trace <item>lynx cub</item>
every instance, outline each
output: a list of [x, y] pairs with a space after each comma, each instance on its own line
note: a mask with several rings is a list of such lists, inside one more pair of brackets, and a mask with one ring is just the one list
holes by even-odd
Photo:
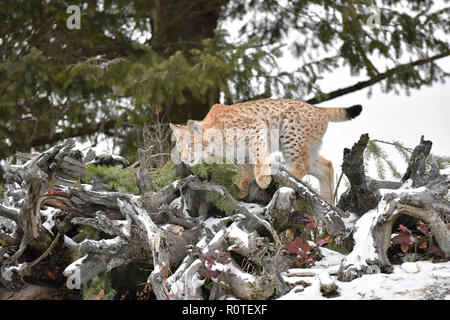
[[271, 175], [273, 171], [273, 156], [276, 151], [281, 152], [289, 172], [299, 179], [309, 173], [319, 179], [321, 196], [331, 203], [334, 184], [334, 175], [332, 163], [319, 155], [320, 146], [329, 121], [343, 121], [353, 119], [361, 113], [362, 108], [359, 104], [348, 108], [319, 108], [298, 100], [290, 99], [264, 99], [240, 103], [230, 106], [219, 104], [214, 104], [206, 117], [201, 121], [188, 120], [187, 125], [170, 124], [176, 139], [176, 145], [182, 161], [190, 165], [194, 164], [212, 154], [219, 155], [240, 165], [242, 169], [241, 178], [236, 183], [241, 191], [242, 198], [247, 194], [249, 184], [254, 177], [261, 188], [267, 188], [271, 181]]

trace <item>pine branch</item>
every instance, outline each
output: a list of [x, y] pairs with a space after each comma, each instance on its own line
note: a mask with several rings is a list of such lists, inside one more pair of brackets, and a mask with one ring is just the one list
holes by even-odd
[[311, 99], [306, 101], [311, 104], [316, 104], [325, 101], [331, 100], [344, 95], [350, 93], [369, 87], [390, 77], [398, 73], [400, 73], [409, 68], [418, 66], [433, 62], [437, 60], [445, 57], [450, 56], [450, 49], [439, 54], [426, 58], [417, 60], [413, 62], [399, 65], [384, 72], [376, 75], [368, 80], [359, 82], [353, 85], [326, 93], [322, 93]]
[[53, 144], [59, 141], [69, 138], [85, 136], [92, 135], [96, 133], [101, 132], [107, 134], [115, 127], [117, 120], [112, 119], [104, 122], [99, 122], [94, 125], [91, 123], [86, 123], [83, 127], [75, 128], [67, 128], [67, 130], [51, 135], [41, 135], [35, 138], [30, 141], [30, 147], [37, 147], [50, 144]]
[[[395, 148], [403, 158], [407, 164], [409, 163], [409, 159], [414, 149], [404, 146], [402, 142], [396, 141], [391, 142], [387, 141], [374, 139], [371, 142], [384, 144], [394, 146]], [[446, 156], [442, 156], [431, 154], [427, 158], [427, 164], [431, 166], [433, 162], [437, 163], [439, 169], [444, 169], [450, 166], [450, 157]], [[395, 167], [392, 162], [388, 158], [383, 156], [385, 160], [391, 168], [391, 166], [397, 171]], [[367, 156], [365, 153], [365, 163], [367, 163], [373, 153], [367, 153]], [[398, 174], [394, 174], [395, 177]]]

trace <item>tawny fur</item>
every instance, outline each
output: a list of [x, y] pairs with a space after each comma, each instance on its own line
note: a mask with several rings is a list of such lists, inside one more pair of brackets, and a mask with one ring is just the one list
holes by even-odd
[[[310, 105], [302, 101], [291, 99], [263, 99], [236, 104], [231, 106], [219, 104], [213, 105], [206, 117], [201, 122], [189, 120], [186, 126], [170, 124], [177, 140], [177, 144], [181, 157], [186, 163], [191, 164], [195, 162], [193, 154], [195, 148], [201, 148], [211, 153], [221, 148], [225, 149], [244, 148], [247, 153], [246, 163], [240, 162], [242, 173], [240, 180], [236, 182], [241, 191], [241, 196], [245, 197], [250, 182], [255, 178], [258, 185], [262, 188], [267, 188], [271, 181], [271, 154], [274, 150], [269, 141], [279, 141], [279, 148], [284, 158], [289, 172], [299, 179], [309, 173], [317, 178], [320, 184], [320, 194], [331, 203], [334, 186], [334, 173], [332, 163], [319, 155], [320, 146], [329, 121], [341, 121], [350, 120], [346, 108], [321, 108]], [[216, 129], [222, 136], [224, 142], [222, 147], [217, 141], [217, 135], [207, 134]], [[278, 134], [275, 138], [268, 135], [274, 133]]]

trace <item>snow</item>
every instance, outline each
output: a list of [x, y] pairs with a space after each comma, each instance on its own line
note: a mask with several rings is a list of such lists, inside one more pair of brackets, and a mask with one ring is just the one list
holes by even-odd
[[[372, 234], [371, 229], [377, 222], [378, 218], [388, 210], [388, 203], [382, 198], [377, 207], [369, 211], [356, 221], [346, 221], [346, 225], [354, 222], [354, 232], [353, 237], [355, 245], [351, 253], [344, 258], [345, 259], [343, 265], [345, 265], [347, 270], [361, 270], [363, 266], [367, 267], [373, 271], [379, 272], [378, 267], [369, 265], [371, 261], [377, 260], [377, 255], [375, 251], [374, 240]], [[380, 189], [380, 193], [383, 195], [394, 192], [399, 195], [402, 194], [412, 194], [422, 192], [426, 190], [426, 187], [412, 188], [412, 181], [407, 181], [398, 189], [393, 190], [391, 189]]]
[[418, 264], [413, 262], [406, 262], [402, 264], [401, 267], [405, 272], [411, 273], [415, 273], [420, 272], [420, 268]]
[[249, 235], [241, 229], [238, 227], [236, 222], [234, 222], [227, 230], [228, 239], [229, 237], [231, 243], [236, 244], [243, 248], [248, 248], [249, 244]]
[[[210, 268], [211, 271], [227, 272], [229, 269], [229, 267], [227, 265], [220, 263], [216, 261], [215, 262]], [[205, 265], [206, 269], [208, 266], [208, 264], [205, 260]]]
[[358, 219], [358, 216], [357, 216], [353, 213], [350, 212], [348, 217], [343, 217], [342, 219], [344, 223], [345, 228], [348, 230], [349, 230], [354, 227], [355, 223]]
[[292, 188], [288, 187], [280, 187], [282, 188], [278, 189], [278, 192], [284, 194], [289, 194], [295, 191]]
[[[376, 255], [370, 229], [380, 215], [386, 211], [388, 205], [383, 199], [376, 208], [366, 213], [357, 221], [352, 217], [346, 221], [346, 226], [354, 224], [355, 231], [353, 236], [356, 244], [352, 252], [346, 256], [324, 248], [320, 248], [325, 258], [315, 263], [312, 269], [292, 269], [283, 275], [286, 281], [295, 285], [293, 289], [279, 299], [283, 300], [326, 299], [383, 299], [396, 300], [403, 299], [407, 300], [416, 299], [450, 299], [450, 261], [434, 263], [428, 261], [406, 262], [400, 265], [394, 265], [394, 271], [390, 274], [379, 273], [367, 274], [350, 282], [339, 282], [336, 275], [341, 264], [345, 259], [345, 265], [355, 267], [366, 265], [368, 260], [373, 260]], [[425, 187], [412, 188], [412, 181], [408, 180], [398, 189], [394, 190], [388, 189], [380, 189], [382, 195], [394, 192], [398, 194], [411, 194], [425, 191]], [[324, 297], [320, 291], [320, 281], [335, 281], [338, 287], [339, 296], [331, 298]], [[311, 285], [304, 287], [305, 281]]]
[[[358, 300], [363, 299], [370, 300], [374, 299], [401, 300], [446, 299], [450, 299], [450, 261], [446, 262], [434, 263], [426, 261], [408, 262], [401, 265], [394, 265], [394, 272], [390, 274], [368, 274], [349, 282], [342, 282], [337, 280], [336, 275], [333, 275], [333, 271], [338, 269], [340, 262], [345, 256], [337, 252], [325, 248], [321, 248], [324, 258], [313, 266], [314, 270], [321, 269], [326, 269], [327, 274], [318, 272], [318, 275], [311, 277], [292, 277], [282, 276], [286, 281], [293, 284], [301, 280], [311, 284], [308, 287], [298, 284], [285, 295], [278, 299], [283, 300]], [[338, 287], [339, 296], [331, 298], [324, 297], [320, 291], [320, 278], [329, 275], [334, 280]], [[292, 269], [288, 272], [294, 272], [300, 269]], [[301, 269], [306, 271], [311, 269]]]
[[80, 186], [82, 190], [87, 191], [93, 191], [93, 189], [92, 185], [86, 184], [81, 184]]
[[242, 201], [238, 201], [239, 205], [243, 207], [249, 212], [254, 215], [258, 216], [262, 215], [265, 211], [265, 207], [261, 205], [254, 203], [247, 203]]
[[322, 253], [326, 258], [316, 262], [314, 266], [314, 268], [328, 268], [326, 269], [332, 268], [339, 267], [340, 264], [344, 255], [336, 251], [325, 248], [320, 248], [320, 249]]
[[[224, 234], [224, 230], [220, 230], [220, 231], [216, 233], [216, 234], [208, 244], [204, 247], [203, 248], [202, 253], [204, 254], [208, 254], [211, 247], [213, 248], [215, 247], [217, 243], [219, 243], [223, 241]], [[199, 242], [203, 244], [203, 242], [207, 239], [203, 239]], [[198, 242], [196, 246], [202, 248]]]
[[44, 223], [41, 225], [52, 235], [54, 235], [52, 231], [51, 232], [52, 229], [55, 225], [54, 215], [61, 210], [56, 208], [50, 207], [49, 206], [46, 210], [42, 210], [40, 211], [41, 215], [45, 217], [46, 218]]
[[[366, 213], [356, 222], [355, 227], [355, 231], [353, 236], [355, 245], [351, 253], [345, 257], [346, 265], [351, 265], [355, 266], [366, 265], [368, 260], [376, 260], [377, 255], [373, 244], [374, 242], [370, 229], [373, 223], [375, 223], [379, 215], [378, 209], [376, 208]], [[383, 205], [380, 201], [380, 206], [384, 206]]]
[[13, 274], [14, 270], [17, 274], [19, 274], [28, 266], [27, 263], [22, 263], [15, 266], [10, 266], [4, 269], [3, 272], [3, 276], [7, 281], [11, 281], [13, 276]]
[[210, 217], [202, 222], [201, 222], [204, 226], [207, 229], [211, 230], [212, 233], [215, 234], [221, 224], [226, 224], [224, 223], [230, 219], [228, 217], [224, 218]]
[[69, 276], [75, 273], [76, 270], [79, 270], [80, 266], [84, 263], [83, 262], [87, 257], [87, 255], [86, 255], [75, 261], [73, 263], [66, 267], [66, 268], [63, 273], [65, 276]]
[[381, 195], [383, 196], [388, 193], [392, 193], [393, 192], [397, 194], [403, 194], [401, 193], [411, 194], [423, 192], [426, 190], [426, 187], [424, 186], [416, 188], [412, 188], [413, 181], [409, 178], [400, 188], [396, 189], [381, 189], [379, 190]]
[[[348, 229], [353, 226], [355, 231], [353, 236], [355, 241], [355, 246], [350, 254], [346, 256], [336, 252], [322, 248], [322, 252], [325, 256], [323, 260], [316, 262], [312, 269], [292, 269], [282, 276], [290, 283], [299, 283], [289, 292], [280, 298], [281, 300], [312, 299], [382, 299], [396, 300], [403, 299], [409, 300], [414, 299], [450, 299], [450, 262], [433, 263], [425, 261], [411, 262], [406, 262], [401, 265], [394, 265], [394, 270], [392, 274], [377, 273], [373, 274], [367, 274], [350, 282], [341, 282], [336, 279], [336, 275], [343, 260], [345, 259], [345, 266], [360, 269], [362, 265], [367, 265], [367, 261], [374, 260], [376, 254], [370, 229], [380, 215], [386, 212], [388, 204], [383, 199], [376, 208], [366, 213], [358, 220], [353, 215], [343, 221]], [[426, 187], [412, 188], [412, 181], [408, 180], [398, 189], [381, 189], [380, 193], [384, 195], [393, 192], [397, 194], [412, 194], [426, 191]], [[338, 287], [339, 296], [332, 298], [325, 298], [320, 291], [320, 281], [329, 280], [328, 277], [335, 281]], [[307, 282], [309, 286], [303, 287], [301, 280]], [[303, 276], [292, 276], [301, 272]], [[307, 271], [312, 276], [304, 276]], [[287, 276], [288, 272], [292, 275]]]
[[227, 264], [227, 265], [229, 268], [230, 272], [238, 278], [239, 278], [244, 282], [248, 282], [253, 283], [257, 280], [255, 278], [252, 274], [245, 272], [241, 271], [240, 269], [236, 267], [232, 261]]

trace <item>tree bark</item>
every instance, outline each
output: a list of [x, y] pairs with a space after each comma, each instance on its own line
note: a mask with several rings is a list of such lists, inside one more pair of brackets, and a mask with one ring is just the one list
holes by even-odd
[[[168, 57], [180, 50], [188, 59], [191, 55], [190, 50], [194, 48], [198, 48], [202, 46], [202, 40], [214, 37], [214, 33], [219, 19], [221, 6], [226, 4], [228, 0], [167, 0], [163, 1], [159, 1], [159, 7], [154, 13], [151, 18], [152, 34], [151, 45], [153, 49], [164, 57]], [[164, 111], [170, 122], [179, 123], [185, 123], [189, 119], [203, 119], [209, 110], [212, 104], [217, 101], [219, 92], [210, 89], [206, 95], [208, 101], [201, 101], [193, 96], [191, 92], [185, 91], [184, 95], [186, 102], [181, 105], [165, 105]]]
[[[272, 299], [284, 295], [289, 289], [281, 274], [299, 263], [285, 248], [284, 231], [289, 230], [302, 233], [301, 229], [296, 230], [292, 219], [298, 219], [297, 200], [307, 203], [312, 215], [324, 225], [329, 235], [344, 237], [351, 231], [348, 226], [349, 213], [330, 205], [316, 193], [283, 169], [274, 175], [274, 180], [284, 186], [272, 193], [267, 191], [263, 197], [272, 196], [268, 204], [235, 200], [224, 187], [204, 181], [186, 172], [184, 176], [157, 192], [152, 189], [152, 182], [148, 168], [151, 152], [139, 150], [141, 168], [135, 179], [140, 191], [138, 195], [109, 191], [96, 182], [92, 185], [79, 183], [86, 172], [83, 164], [94, 159], [98, 163], [123, 164], [123, 160], [110, 156], [84, 155], [74, 149], [74, 140], [68, 140], [42, 153], [23, 157], [25, 162], [11, 166], [6, 173], [6, 199], [0, 206], [0, 239], [9, 245], [0, 247], [0, 283], [10, 291], [18, 291], [26, 285], [28, 276], [45, 271], [42, 267], [51, 258], [64, 266], [64, 276], [84, 286], [90, 280], [111, 270], [131, 263], [141, 265], [150, 270], [147, 281], [157, 299]], [[386, 254], [394, 221], [402, 214], [411, 215], [428, 223], [434, 238], [446, 256], [450, 254], [449, 231], [439, 215], [450, 213], [450, 206], [445, 198], [449, 185], [449, 177], [425, 171], [422, 176], [430, 177], [425, 187], [386, 194], [376, 210], [369, 211], [357, 221], [354, 234], [356, 242], [353, 252], [342, 261], [338, 274], [339, 279], [349, 281], [363, 274], [382, 271], [389, 272], [392, 268]], [[228, 216], [206, 200], [207, 192], [217, 192], [235, 208]], [[337, 294], [337, 286], [325, 275], [316, 274], [321, 280], [323, 294], [329, 296]], [[88, 226], [105, 234], [98, 240], [81, 238], [78, 226]], [[75, 252], [82, 253], [82, 258], [66, 264], [64, 257]], [[398, 185], [382, 181], [371, 181], [375, 186]], [[368, 177], [361, 178], [361, 170], [351, 181], [368, 181]], [[415, 157], [420, 158], [424, 153], [416, 152]]]
[[351, 150], [345, 148], [342, 169], [344, 173], [347, 177], [351, 185], [350, 189], [345, 192], [341, 197], [337, 205], [340, 209], [350, 211], [360, 215], [376, 207], [381, 197], [377, 188], [373, 188], [374, 186], [366, 176], [364, 169], [364, 161], [363, 154], [369, 140], [368, 134], [363, 134], [357, 143], [355, 143]]
[[[425, 163], [431, 147], [431, 142], [424, 140], [422, 135], [420, 144], [415, 148], [410, 160], [410, 165], [403, 179], [411, 179], [411, 184], [414, 188], [405, 187], [399, 190], [392, 189], [391, 193], [386, 193], [378, 204], [377, 208], [366, 213], [356, 223], [353, 233], [355, 244], [352, 252], [343, 259], [338, 274], [338, 279], [342, 281], [350, 281], [365, 274], [384, 272], [389, 273], [393, 271], [393, 267], [388, 259], [387, 252], [391, 242], [392, 229], [395, 222], [401, 215], [407, 215], [423, 221], [430, 227], [431, 234], [446, 257], [450, 257], [450, 232], [446, 224], [440, 217], [450, 215], [450, 204], [446, 198], [450, 184], [450, 175], [441, 175], [435, 166], [427, 171]], [[355, 182], [356, 178], [350, 181]], [[356, 176], [360, 178], [361, 174]]]

